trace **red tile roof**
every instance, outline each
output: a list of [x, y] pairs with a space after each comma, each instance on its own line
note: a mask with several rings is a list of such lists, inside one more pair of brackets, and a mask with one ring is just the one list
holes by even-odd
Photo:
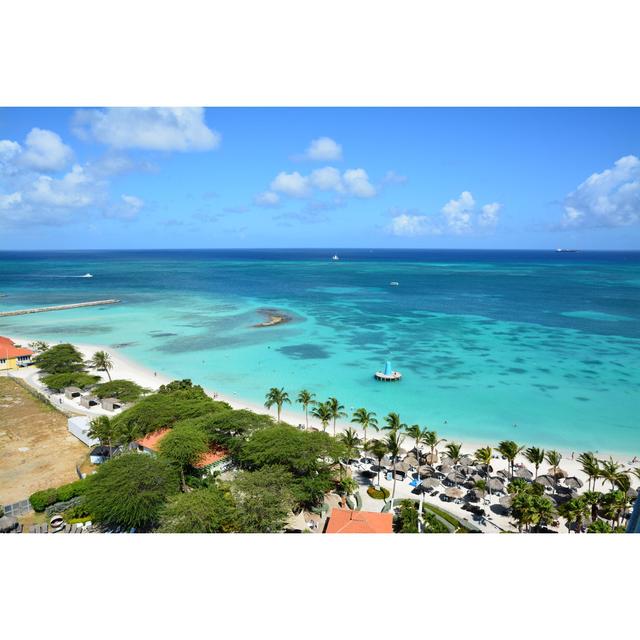
[[[169, 428], [162, 428], [148, 434], [143, 438], [136, 441], [137, 444], [147, 449], [157, 452], [159, 448], [159, 443], [170, 430]], [[203, 455], [193, 467], [200, 469], [208, 466], [228, 456], [229, 452], [225, 449], [220, 447], [215, 447]]]
[[169, 428], [162, 428], [148, 434], [142, 438], [136, 441], [137, 444], [143, 447], [151, 450], [157, 453], [159, 443], [169, 430]]
[[34, 352], [31, 350], [26, 348], [16, 347], [13, 342], [8, 338], [0, 336], [0, 358], [12, 358], [20, 356], [33, 355]]
[[391, 513], [383, 513], [356, 511], [334, 508], [331, 513], [325, 533], [392, 533], [392, 527], [393, 517]]

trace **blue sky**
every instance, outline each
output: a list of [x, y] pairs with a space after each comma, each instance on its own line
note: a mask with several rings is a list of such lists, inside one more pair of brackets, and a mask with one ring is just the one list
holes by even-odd
[[639, 249], [640, 242], [640, 109], [366, 108], [298, 108], [128, 109], [2, 108], [0, 120], [0, 249], [251, 247], [544, 248]]

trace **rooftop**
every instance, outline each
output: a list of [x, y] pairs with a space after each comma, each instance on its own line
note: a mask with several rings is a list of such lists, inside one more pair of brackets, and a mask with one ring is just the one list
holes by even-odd
[[[162, 428], [148, 434], [143, 438], [137, 440], [136, 443], [141, 446], [152, 451], [157, 452], [159, 448], [159, 443], [170, 430], [169, 428]], [[211, 448], [211, 449], [201, 457], [194, 467], [200, 469], [208, 466], [226, 457], [229, 453], [226, 449], [219, 447]]]
[[325, 533], [392, 533], [392, 527], [393, 517], [391, 513], [383, 513], [356, 511], [345, 509], [334, 508], [331, 513]]
[[12, 340], [8, 338], [0, 336], [0, 358], [12, 358], [22, 356], [34, 355], [32, 350], [26, 348], [16, 347]]

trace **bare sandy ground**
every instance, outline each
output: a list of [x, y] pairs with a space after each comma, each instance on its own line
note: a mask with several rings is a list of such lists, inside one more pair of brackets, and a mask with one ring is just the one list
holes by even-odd
[[28, 498], [34, 491], [58, 486], [79, 479], [74, 466], [81, 463], [87, 455], [88, 448], [68, 432], [66, 416], [35, 398], [15, 381], [5, 377], [0, 377], [0, 504], [4, 505]]

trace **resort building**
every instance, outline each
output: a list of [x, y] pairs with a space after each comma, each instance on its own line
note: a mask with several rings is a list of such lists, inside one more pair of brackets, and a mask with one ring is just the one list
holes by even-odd
[[21, 367], [27, 366], [31, 364], [31, 360], [34, 352], [29, 349], [17, 346], [8, 338], [0, 336], [0, 371], [9, 370], [15, 370]]
[[392, 533], [393, 515], [390, 513], [382, 513], [359, 511], [355, 511], [347, 509], [333, 508], [330, 516], [325, 527], [324, 533]]
[[88, 433], [90, 429], [90, 425], [91, 419], [87, 416], [76, 416], [68, 419], [68, 431], [86, 445], [92, 447], [99, 444], [98, 440], [89, 436]]
[[[207, 474], [212, 475], [216, 472], [223, 472], [229, 468], [231, 461], [228, 451], [221, 447], [213, 447], [208, 452], [203, 455], [197, 463], [192, 466], [197, 469], [202, 471], [203, 475]], [[169, 428], [162, 428], [148, 434], [135, 442], [138, 453], [157, 454], [160, 442], [170, 430]]]

